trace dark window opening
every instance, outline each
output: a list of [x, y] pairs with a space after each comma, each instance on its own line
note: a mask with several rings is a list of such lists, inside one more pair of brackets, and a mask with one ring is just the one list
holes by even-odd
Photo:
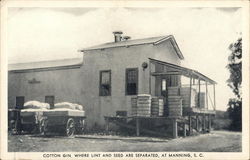
[[138, 69], [136, 68], [132, 68], [134, 69], [126, 69], [126, 95], [136, 95], [138, 91]]
[[109, 70], [107, 71], [100, 71], [100, 96], [110, 96], [111, 94], [111, 71]]
[[54, 103], [55, 97], [53, 96], [45, 96], [45, 103], [48, 103], [50, 106], [50, 108], [54, 108]]
[[25, 100], [25, 97], [23, 96], [19, 96], [17, 97], [16, 98], [16, 108], [23, 108]]

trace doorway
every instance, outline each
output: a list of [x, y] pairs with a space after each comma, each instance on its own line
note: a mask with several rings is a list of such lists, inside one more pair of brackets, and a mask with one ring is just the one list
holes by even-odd
[[161, 79], [161, 96], [163, 99], [164, 105], [164, 109], [163, 116], [168, 116], [168, 110], [167, 105], [168, 103], [167, 98], [168, 100], [167, 96], [168, 98], [167, 89], [167, 79], [163, 77]]
[[[180, 76], [178, 75], [163, 75], [165, 76], [161, 76], [161, 91], [160, 95], [163, 97], [164, 105], [164, 116], [168, 116], [168, 96], [173, 94], [168, 92], [172, 91], [171, 92], [174, 90], [173, 89], [174, 89], [177, 94], [178, 96], [179, 94], [179, 92], [180, 82], [181, 84], [180, 80]], [[172, 88], [171, 89], [170, 91], [170, 86], [171, 87], [174, 87]]]
[[20, 109], [22, 109], [24, 105], [25, 99], [25, 97], [23, 96], [17, 96], [16, 99], [16, 104], [15, 108]]

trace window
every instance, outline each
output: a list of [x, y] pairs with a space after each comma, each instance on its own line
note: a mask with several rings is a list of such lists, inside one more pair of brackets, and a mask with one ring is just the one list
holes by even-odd
[[111, 71], [109, 70], [105, 71], [100, 71], [100, 90], [99, 92], [100, 96], [110, 96], [111, 94]]
[[49, 105], [51, 106], [49, 107], [54, 108], [54, 103], [55, 97], [53, 96], [45, 96], [45, 103], [51, 104]]
[[126, 95], [136, 95], [138, 91], [138, 68], [134, 68], [130, 69], [126, 69]]
[[23, 108], [24, 102], [25, 100], [24, 96], [19, 96], [17, 97], [16, 98], [16, 108]]

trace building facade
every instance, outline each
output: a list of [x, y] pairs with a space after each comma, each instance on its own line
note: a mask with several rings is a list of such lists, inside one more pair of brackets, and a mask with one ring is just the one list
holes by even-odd
[[[115, 42], [107, 43], [92, 47], [78, 50], [83, 53], [83, 59], [79, 60], [66, 60], [46, 62], [39, 62], [27, 64], [17, 64], [9, 66], [8, 83], [8, 104], [10, 108], [20, 105], [27, 101], [32, 100], [44, 101], [50, 103], [53, 107], [53, 103], [64, 102], [71, 102], [80, 104], [84, 106], [87, 118], [86, 123], [88, 127], [97, 126], [104, 127], [104, 116], [115, 116], [118, 111], [125, 111], [128, 116], [131, 115], [131, 98], [139, 94], [150, 94], [154, 96], [161, 96], [162, 77], [152, 75], [152, 72], [161, 71], [165, 69], [160, 65], [155, 65], [151, 62], [164, 62], [176, 66], [181, 66], [181, 60], [184, 58], [173, 36], [166, 36], [149, 38], [143, 39], [131, 40], [126, 37], [122, 37], [122, 32], [114, 32]], [[178, 75], [170, 75], [167, 84], [175, 86], [180, 84], [180, 79]], [[202, 77], [206, 80], [207, 77]]]

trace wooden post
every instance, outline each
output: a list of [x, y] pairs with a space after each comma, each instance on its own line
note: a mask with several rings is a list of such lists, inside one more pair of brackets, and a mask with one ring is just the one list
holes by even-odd
[[211, 129], [211, 115], [208, 115], [208, 130], [210, 133]]
[[174, 118], [172, 119], [173, 125], [173, 138], [178, 138], [178, 124], [176, 119]]
[[193, 107], [191, 105], [191, 95], [192, 91], [191, 93], [192, 85], [192, 77], [190, 77], [190, 85], [189, 98], [189, 107]]
[[190, 115], [189, 118], [189, 135], [192, 135], [192, 120]]
[[140, 136], [140, 123], [139, 118], [136, 118], [136, 136]]
[[205, 132], [206, 128], [206, 117], [204, 113], [202, 120], [203, 118], [202, 124], [203, 122], [202, 127], [202, 131]]
[[198, 108], [200, 108], [200, 78], [198, 81]]
[[196, 129], [199, 133], [199, 117], [200, 116], [196, 115]]
[[206, 107], [208, 110], [208, 90], [207, 81], [206, 84]]
[[183, 136], [186, 137], [186, 125], [187, 124], [183, 123]]
[[109, 134], [109, 118], [105, 118], [106, 124], [106, 134]]
[[152, 71], [151, 70], [151, 60], [149, 60], [149, 94], [152, 95], [151, 90], [151, 78], [152, 74], [151, 76]]
[[214, 96], [214, 110], [216, 110], [216, 101], [215, 88], [215, 84], [213, 84]]

